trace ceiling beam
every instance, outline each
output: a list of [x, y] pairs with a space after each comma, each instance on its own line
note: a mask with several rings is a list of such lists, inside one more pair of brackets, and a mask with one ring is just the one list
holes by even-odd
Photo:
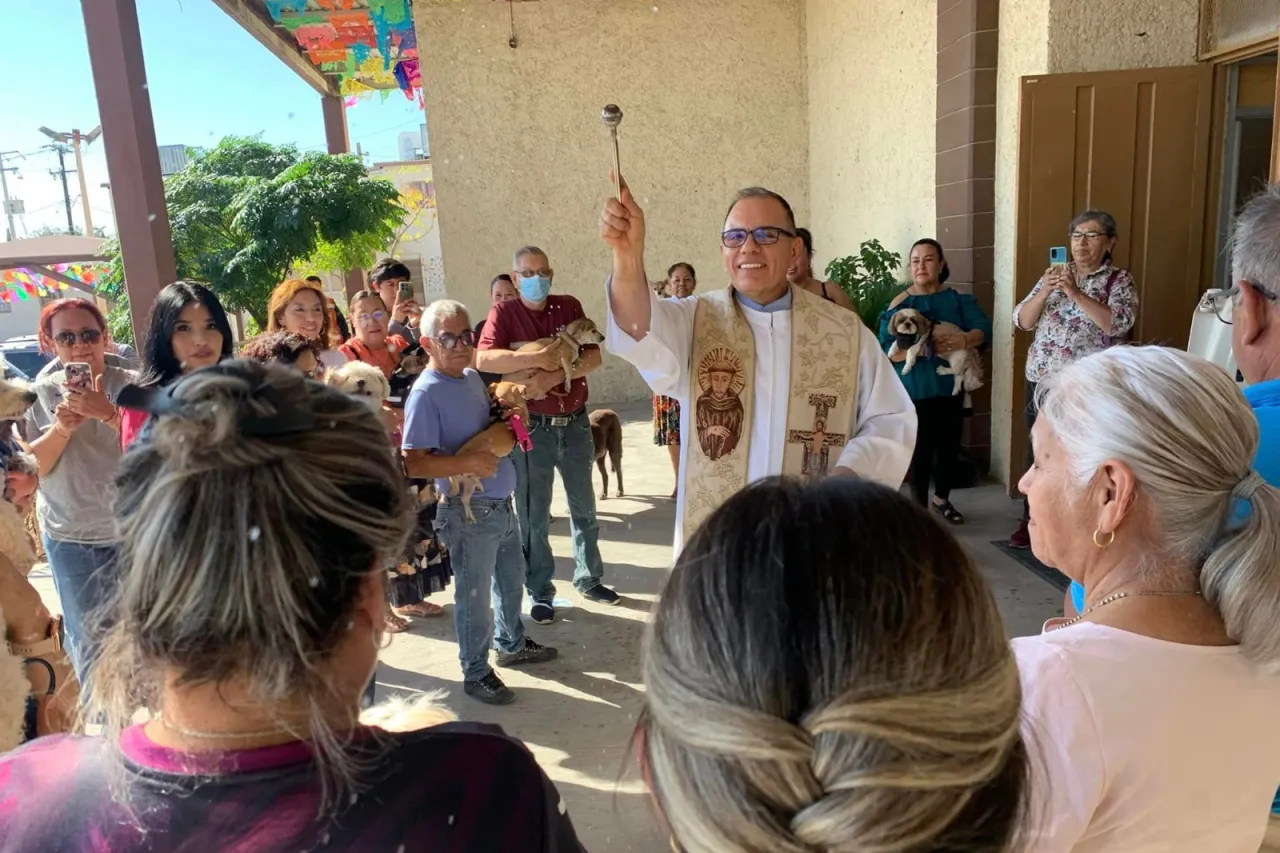
[[288, 33], [278, 28], [270, 16], [261, 0], [213, 0], [214, 3], [321, 95], [340, 95], [336, 82], [319, 70]]

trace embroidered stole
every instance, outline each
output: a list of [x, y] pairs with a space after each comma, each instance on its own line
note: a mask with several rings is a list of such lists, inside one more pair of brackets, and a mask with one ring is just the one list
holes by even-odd
[[[747, 483], [754, 395], [755, 355], [753, 332], [731, 287], [698, 295], [693, 325], [688, 400], [692, 427], [681, 489], [684, 497], [683, 536], [684, 542], [711, 513]], [[785, 436], [773, 437], [785, 440], [782, 474], [819, 479], [827, 474], [850, 436], [843, 432], [853, 423], [857, 394], [859, 338], [863, 328], [858, 315], [799, 288], [792, 287], [790, 368]]]

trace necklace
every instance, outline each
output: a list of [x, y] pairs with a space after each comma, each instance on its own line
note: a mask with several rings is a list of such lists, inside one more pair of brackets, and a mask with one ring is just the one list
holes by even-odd
[[1059, 630], [1078, 623], [1091, 613], [1115, 601], [1131, 596], [1200, 596], [1202, 592], [1196, 591], [1139, 591], [1137, 592], [1118, 592], [1104, 598], [1095, 604], [1090, 606], [1086, 610], [1070, 620], [1052, 629]]
[[184, 736], [200, 739], [245, 740], [279, 735], [287, 730], [282, 725], [269, 730], [253, 732], [210, 732], [187, 729], [172, 722], [161, 714], [157, 714], [155, 718], [161, 725], [170, 730]]

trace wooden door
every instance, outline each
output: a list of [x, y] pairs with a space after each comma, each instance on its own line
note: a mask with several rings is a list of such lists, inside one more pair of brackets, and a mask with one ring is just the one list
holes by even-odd
[[[1015, 277], [1016, 301], [1027, 295], [1049, 264], [1049, 249], [1068, 244], [1068, 226], [1075, 215], [1088, 208], [1102, 208], [1117, 220], [1119, 237], [1114, 254], [1115, 263], [1132, 271], [1139, 289], [1140, 304], [1134, 341], [1186, 346], [1193, 311], [1199, 299], [1214, 77], [1211, 65], [1029, 77], [1022, 79]], [[1029, 439], [1024, 424], [1026, 354], [1032, 335], [1017, 331], [1014, 346], [1013, 423], [1009, 478], [1011, 494], [1022, 472]]]

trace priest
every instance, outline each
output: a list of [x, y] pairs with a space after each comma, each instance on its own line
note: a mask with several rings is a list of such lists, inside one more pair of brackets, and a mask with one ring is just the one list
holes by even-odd
[[727, 498], [753, 481], [779, 473], [818, 479], [830, 475], [859, 476], [898, 488], [910, 464], [917, 426], [913, 403], [873, 335], [855, 313], [788, 283], [787, 272], [805, 253], [790, 205], [781, 195], [758, 187], [741, 190], [728, 211], [721, 236], [721, 251], [730, 282], [728, 287], [681, 299], [659, 299], [649, 287], [644, 258], [645, 221], [643, 212], [624, 183], [620, 198], [609, 198], [601, 214], [601, 235], [613, 254], [613, 272], [608, 287], [607, 349], [637, 367], [654, 393], [677, 399], [681, 405], [681, 453], [676, 522], [676, 549]]

